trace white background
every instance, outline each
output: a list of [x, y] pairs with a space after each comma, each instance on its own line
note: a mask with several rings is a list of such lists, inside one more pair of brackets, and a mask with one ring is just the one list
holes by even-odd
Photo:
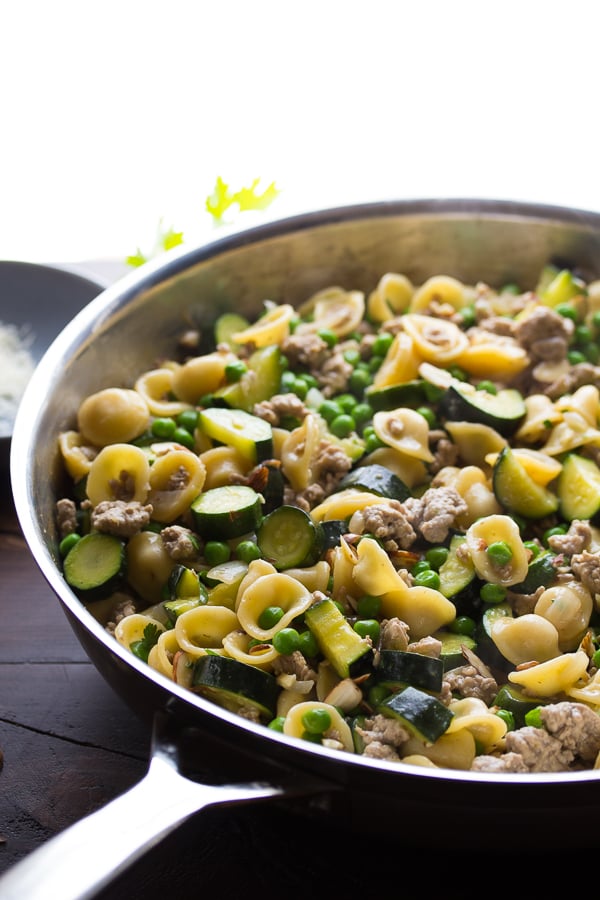
[[600, 9], [594, 0], [505, 0], [498, 2], [463, 0], [272, 2], [268, 0], [162, 1], [18, 0], [0, 13], [0, 258], [53, 262], [123, 257], [152, 243], [159, 220], [184, 230], [187, 240], [203, 240], [212, 225], [202, 205], [218, 174], [237, 188], [257, 177], [276, 182], [282, 193], [270, 211], [272, 216], [355, 201], [408, 197], [489, 197], [527, 199], [600, 210]]

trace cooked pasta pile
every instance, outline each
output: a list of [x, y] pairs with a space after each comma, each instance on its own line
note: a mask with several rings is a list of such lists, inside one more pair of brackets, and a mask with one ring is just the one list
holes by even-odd
[[547, 265], [534, 287], [470, 285], [440, 274], [416, 286], [403, 273], [385, 273], [370, 293], [334, 286], [321, 290], [297, 309], [269, 299], [255, 322], [227, 312], [216, 321], [214, 348], [206, 353], [190, 345], [190, 335], [151, 371], [132, 373], [131, 385], [102, 389], [82, 401], [73, 429], [60, 434], [60, 448], [74, 491], [56, 504], [65, 579], [119, 643], [167, 678], [263, 726], [346, 753], [421, 766], [500, 772], [566, 771], [595, 768], [600, 750], [600, 404], [600, 282], [585, 282], [576, 272]]

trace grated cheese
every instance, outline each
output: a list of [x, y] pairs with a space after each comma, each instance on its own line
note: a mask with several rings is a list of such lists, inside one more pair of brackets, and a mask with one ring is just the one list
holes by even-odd
[[27, 331], [18, 328], [12, 324], [6, 324], [0, 321], [0, 437], [10, 436], [18, 407], [26, 387], [35, 367], [35, 362], [30, 350], [34, 336]]

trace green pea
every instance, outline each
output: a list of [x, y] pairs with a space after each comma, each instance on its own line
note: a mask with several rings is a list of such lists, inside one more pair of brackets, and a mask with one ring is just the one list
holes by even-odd
[[325, 420], [329, 424], [339, 415], [342, 413], [342, 409], [336, 401], [332, 400], [325, 400], [318, 408], [318, 412]]
[[415, 563], [412, 568], [412, 574], [415, 575], [425, 571], [430, 571], [432, 567], [427, 559], [422, 559]]
[[531, 710], [525, 713], [524, 720], [526, 725], [538, 728], [544, 728], [543, 723], [541, 715], [541, 707], [538, 706]]
[[373, 619], [380, 615], [381, 607], [381, 598], [377, 596], [367, 595], [362, 595], [357, 602], [357, 612], [360, 617], [366, 619]]
[[381, 441], [374, 432], [366, 436], [363, 430], [363, 437], [365, 441], [365, 452], [368, 454], [373, 452], [385, 446], [384, 442]]
[[551, 536], [556, 535], [561, 535], [567, 533], [567, 527], [564, 525], [557, 525], [546, 530], [543, 534], [543, 542], [548, 546], [548, 541]]
[[78, 543], [82, 536], [75, 532], [71, 532], [71, 533], [67, 535], [60, 541], [59, 548], [59, 553], [62, 558], [66, 557], [71, 549]]
[[194, 437], [187, 429], [180, 427], [176, 427], [172, 437], [173, 440], [190, 450], [194, 448]]
[[257, 559], [261, 558], [262, 555], [260, 549], [256, 543], [251, 540], [245, 540], [238, 543], [235, 549], [236, 557], [243, 562], [249, 563]]
[[371, 347], [372, 355], [383, 357], [387, 354], [392, 344], [394, 339], [393, 335], [389, 332], [382, 331], [376, 337]]
[[332, 434], [339, 438], [344, 438], [349, 436], [355, 429], [355, 423], [354, 419], [351, 415], [343, 413], [336, 417], [329, 425], [330, 430]]
[[501, 603], [506, 599], [507, 591], [506, 587], [502, 585], [493, 583], [485, 583], [480, 590], [480, 598], [484, 603], [493, 604], [497, 604]]
[[525, 549], [529, 551], [532, 555], [532, 559], [536, 558], [539, 554], [541, 552], [541, 548], [537, 541], [533, 540], [524, 541], [524, 545]]
[[585, 354], [580, 351], [576, 350], [572, 350], [567, 353], [567, 358], [570, 365], [577, 365], [581, 363], [586, 362]]
[[501, 567], [506, 565], [513, 559], [513, 553], [512, 549], [508, 543], [504, 541], [495, 541], [488, 546], [486, 552], [489, 559], [494, 565]]
[[588, 361], [595, 365], [600, 361], [600, 349], [596, 343], [592, 342], [586, 345], [581, 349]]
[[280, 607], [276, 606], [269, 606], [263, 610], [258, 619], [258, 624], [260, 628], [266, 631], [276, 626], [282, 618], [284, 614], [284, 610]]
[[512, 731], [515, 730], [515, 719], [514, 714], [509, 710], [503, 709], [499, 709], [494, 713], [505, 722], [508, 731]]
[[312, 735], [321, 735], [331, 727], [332, 722], [331, 715], [327, 709], [318, 707], [308, 710], [301, 718], [301, 722], [306, 732]]
[[357, 404], [352, 411], [352, 415], [357, 426], [359, 426], [366, 422], [370, 421], [373, 415], [373, 410], [369, 403], [363, 402]]
[[471, 636], [475, 633], [476, 625], [475, 620], [471, 617], [464, 615], [455, 618], [448, 627], [451, 632], [457, 634]]
[[453, 365], [448, 368], [449, 373], [455, 378], [461, 381], [467, 381], [468, 377], [467, 373], [461, 368], [459, 366]]
[[519, 295], [520, 291], [519, 285], [513, 282], [509, 282], [504, 285], [501, 289], [501, 293], [508, 293], [514, 295]]
[[593, 333], [591, 328], [588, 325], [582, 324], [576, 327], [574, 333], [574, 340], [579, 344], [586, 344], [593, 340]]
[[423, 417], [427, 422], [430, 428], [435, 428], [437, 421], [436, 416], [433, 410], [429, 407], [423, 406], [419, 406], [415, 411]]
[[357, 403], [356, 397], [351, 393], [344, 393], [340, 394], [335, 398], [338, 405], [343, 413], [349, 413], [353, 410]]
[[275, 731], [283, 733], [285, 721], [285, 716], [278, 716], [270, 721], [267, 727]]
[[366, 370], [357, 368], [350, 377], [349, 382], [350, 387], [357, 395], [361, 395], [364, 391], [372, 382], [371, 374]]
[[477, 389], [481, 390], [493, 395], [497, 394], [497, 387], [492, 381], [488, 380], [481, 380], [477, 385]]
[[248, 370], [246, 364], [241, 360], [236, 360], [226, 365], [224, 371], [225, 377], [228, 383], [237, 383]]
[[151, 423], [151, 431], [154, 436], [163, 439], [171, 439], [176, 429], [176, 423], [171, 417], [158, 417]]
[[591, 322], [595, 329], [600, 329], [600, 310], [593, 312], [591, 319]]
[[438, 591], [440, 584], [440, 577], [438, 573], [431, 569], [418, 573], [414, 578], [415, 585], [431, 588]]
[[355, 366], [361, 360], [361, 356], [360, 351], [356, 348], [350, 348], [344, 351], [343, 356], [346, 362], [353, 366]]
[[305, 658], [309, 658], [316, 657], [319, 651], [319, 647], [315, 637], [311, 631], [307, 630], [299, 633], [299, 644], [298, 649]]
[[433, 570], [438, 571], [446, 560], [449, 554], [448, 548], [441, 546], [435, 546], [437, 547], [432, 547], [426, 551], [425, 560]]
[[337, 335], [333, 330], [324, 328], [319, 330], [317, 334], [327, 345], [329, 348], [333, 348], [337, 344], [339, 339]]
[[564, 318], [568, 318], [572, 320], [572, 321], [576, 321], [578, 317], [577, 312], [573, 305], [568, 303], [561, 303], [554, 308], [556, 313], [560, 315]]
[[280, 630], [273, 636], [272, 643], [274, 648], [282, 655], [288, 655], [299, 649], [300, 644], [298, 631], [294, 628], [288, 627]]
[[353, 627], [355, 632], [361, 637], [370, 637], [374, 644], [376, 644], [379, 638], [380, 632], [380, 623], [375, 619], [360, 619], [355, 622]]
[[469, 328], [476, 324], [476, 315], [474, 307], [471, 305], [469, 305], [460, 310], [461, 326], [464, 329]]
[[183, 410], [176, 418], [177, 427], [178, 426], [185, 429], [193, 435], [198, 423], [199, 413], [197, 409], [190, 409], [188, 410]]
[[207, 541], [204, 547], [204, 557], [209, 566], [214, 566], [219, 565], [230, 560], [231, 552], [229, 545], [227, 543], [218, 541]]
[[309, 389], [314, 388], [318, 386], [318, 382], [314, 375], [307, 373], [302, 373], [299, 377], [306, 383]]
[[385, 357], [374, 354], [371, 358], [368, 363], [368, 369], [371, 374], [376, 373], [380, 368], [385, 358]]
[[305, 380], [300, 377], [295, 377], [292, 388], [292, 392], [301, 399], [305, 399], [308, 392], [309, 388]]
[[282, 373], [280, 383], [282, 392], [285, 393], [293, 392], [293, 387], [297, 377], [295, 373], [291, 370], [287, 370]]

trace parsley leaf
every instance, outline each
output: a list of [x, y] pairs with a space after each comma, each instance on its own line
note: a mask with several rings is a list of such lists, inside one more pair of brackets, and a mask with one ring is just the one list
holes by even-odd
[[156, 625], [150, 623], [145, 626], [143, 633], [143, 639], [134, 641], [130, 645], [130, 651], [135, 655], [147, 663], [149, 653], [152, 648], [158, 641], [161, 631]]
[[184, 240], [184, 235], [182, 231], [177, 231], [171, 226], [165, 226], [161, 218], [157, 230], [157, 235], [155, 239], [155, 245], [150, 254], [144, 254], [138, 246], [135, 254], [131, 255], [126, 258], [126, 263], [133, 267], [138, 267], [142, 265], [150, 259], [160, 253], [171, 249], [182, 244]]

